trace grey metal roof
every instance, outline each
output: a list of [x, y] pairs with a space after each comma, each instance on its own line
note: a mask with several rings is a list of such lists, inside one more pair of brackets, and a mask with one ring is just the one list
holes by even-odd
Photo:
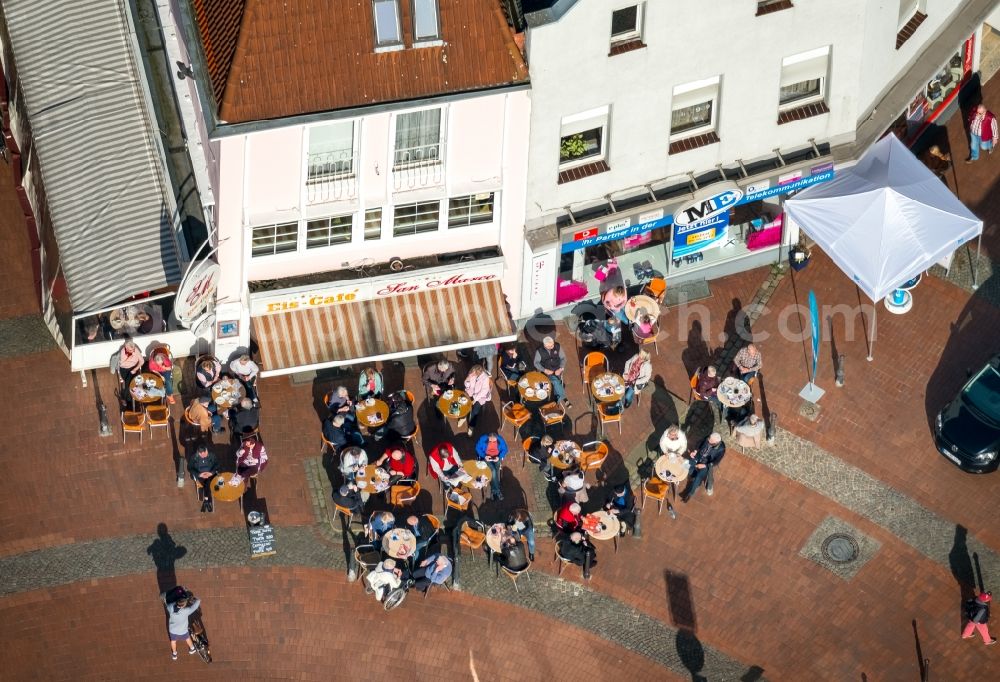
[[78, 312], [110, 306], [135, 294], [179, 282], [181, 276], [168, 187], [141, 86], [141, 65], [136, 64], [123, 3], [118, 0], [1, 0], [3, 7], [45, 190], [50, 215], [73, 308]]

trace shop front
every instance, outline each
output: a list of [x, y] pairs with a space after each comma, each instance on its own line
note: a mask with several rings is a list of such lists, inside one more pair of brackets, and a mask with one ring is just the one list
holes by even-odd
[[897, 136], [909, 146], [913, 145], [927, 129], [932, 124], [956, 102], [961, 88], [971, 79], [975, 63], [976, 40], [974, 35], [963, 43], [925, 86], [912, 99], [906, 110], [899, 118], [893, 128]]
[[262, 371], [265, 377], [442, 352], [516, 340], [516, 335], [501, 283], [505, 266], [501, 257], [476, 262], [402, 272], [390, 275], [250, 293], [251, 334], [259, 349]]
[[692, 196], [650, 204], [642, 208], [610, 215], [597, 221], [569, 226], [560, 230], [555, 306], [560, 307], [596, 297], [612, 282], [634, 287], [654, 277], [664, 277], [670, 284], [692, 279], [711, 279], [780, 260], [779, 249], [797, 241], [797, 231], [786, 229], [781, 201], [792, 193], [809, 186], [831, 180], [834, 176], [833, 162], [820, 157], [799, 165], [782, 168], [780, 174], [754, 176], [738, 182], [725, 181], [703, 186]]

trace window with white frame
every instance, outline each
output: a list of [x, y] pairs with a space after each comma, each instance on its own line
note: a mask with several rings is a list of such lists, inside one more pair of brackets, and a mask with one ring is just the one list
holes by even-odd
[[716, 76], [711, 78], [678, 86], [673, 89], [671, 108], [671, 122], [670, 133], [671, 139], [683, 138], [715, 131], [717, 127], [718, 107], [720, 88], [720, 78]]
[[307, 183], [312, 184], [352, 176], [354, 172], [355, 126], [353, 121], [340, 121], [308, 128], [308, 166]]
[[442, 157], [442, 109], [437, 108], [399, 114], [395, 118], [395, 136], [394, 169], [398, 170], [440, 162]]
[[376, 48], [383, 48], [397, 46], [402, 46], [401, 30], [400, 25], [398, 0], [373, 0], [373, 13], [375, 29]]
[[826, 94], [826, 85], [829, 63], [830, 47], [828, 46], [784, 58], [782, 62], [782, 66], [779, 95], [779, 109], [790, 109], [825, 100]]
[[436, 200], [395, 206], [393, 220], [393, 236], [397, 237], [413, 235], [437, 231], [440, 226], [440, 201]]
[[440, 37], [438, 5], [438, 0], [413, 0], [414, 21], [414, 42], [438, 41]]
[[381, 207], [366, 210], [364, 216], [364, 241], [378, 240], [381, 238], [382, 222], [382, 209]]
[[899, 0], [898, 26], [901, 27], [907, 23], [920, 9], [921, 0]]
[[622, 43], [634, 40], [641, 40], [642, 36], [643, 3], [638, 3], [612, 11], [611, 21], [611, 44]]
[[261, 257], [297, 251], [298, 237], [298, 221], [254, 227], [251, 231], [251, 257]]
[[472, 195], [456, 197], [449, 200], [448, 219], [448, 225], [449, 229], [481, 224], [493, 223], [494, 217], [494, 193], [481, 193]]
[[559, 167], [562, 169], [596, 161], [606, 158], [606, 152], [609, 117], [609, 106], [598, 108], [563, 118], [561, 124], [559, 159]]
[[353, 214], [343, 215], [311, 220], [306, 223], [306, 249], [321, 248], [341, 244], [350, 243], [352, 239]]

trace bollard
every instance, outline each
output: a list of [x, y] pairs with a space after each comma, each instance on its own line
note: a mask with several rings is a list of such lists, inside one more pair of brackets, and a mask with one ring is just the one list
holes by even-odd
[[835, 381], [837, 387], [843, 387], [845, 378], [845, 365], [846, 357], [844, 354], [840, 354], [837, 359], [835, 371]]
[[770, 415], [770, 419], [766, 425], [766, 439], [768, 443], [772, 443], [775, 441], [776, 427], [778, 417], [777, 413], [773, 412]]
[[461, 591], [459, 575], [460, 544], [461, 530], [467, 516], [461, 516], [453, 528], [451, 535], [452, 559], [453, 568], [452, 573], [452, 589]]
[[103, 437], [111, 436], [112, 432], [109, 424], [107, 410], [102, 398], [98, 398], [97, 409], [98, 407], [100, 425], [99, 428], [99, 435]]
[[358, 563], [355, 554], [351, 552], [349, 561], [348, 574], [348, 578], [349, 582], [353, 582], [357, 580], [358, 574]]
[[637, 539], [641, 539], [642, 535], [641, 528], [641, 510], [637, 508], [635, 511], [635, 520], [632, 531], [633, 538]]

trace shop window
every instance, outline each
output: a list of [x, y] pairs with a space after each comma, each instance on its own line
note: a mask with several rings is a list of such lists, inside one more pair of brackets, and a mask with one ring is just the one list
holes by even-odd
[[492, 223], [494, 219], [494, 193], [481, 193], [472, 195], [453, 198], [449, 200], [448, 227], [453, 228]]
[[327, 247], [339, 244], [350, 243], [352, 238], [353, 214], [344, 215], [308, 221], [306, 227], [306, 249]]
[[613, 11], [611, 19], [611, 45], [636, 41], [641, 41], [642, 35], [643, 4], [639, 3]]
[[307, 184], [314, 184], [351, 176], [354, 172], [354, 154], [355, 126], [353, 121], [344, 121], [308, 128], [308, 163]]
[[395, 119], [395, 137], [394, 170], [403, 170], [413, 167], [441, 162], [442, 110], [438, 108], [400, 114]]
[[298, 221], [252, 228], [252, 244], [251, 253], [252, 257], [261, 257], [297, 251], [298, 233]]
[[440, 38], [438, 8], [438, 0], [414, 0], [413, 4], [414, 12], [414, 39], [418, 42], [436, 41]]
[[679, 139], [698, 138], [700, 142], [696, 146], [718, 142], [717, 128], [720, 81], [719, 76], [675, 87], [672, 95], [670, 133], [671, 146], [670, 152], [686, 151], [691, 146], [678, 144]]
[[396, 206], [394, 212], [393, 236], [397, 237], [413, 235], [436, 231], [439, 229], [440, 201], [431, 201], [429, 202], [420, 202]]
[[364, 241], [378, 240], [381, 238], [382, 220], [382, 209], [379, 208], [365, 210], [364, 235]]
[[398, 0], [372, 0], [375, 31], [376, 51], [391, 49], [402, 49], [402, 44]]
[[827, 88], [826, 83], [829, 66], [830, 47], [828, 46], [784, 58], [782, 64], [779, 93], [779, 110], [784, 111], [812, 104], [825, 102]]
[[608, 106], [574, 115], [563, 119], [561, 125], [559, 157], [560, 169], [586, 164], [605, 158], [606, 154], [608, 119]]

